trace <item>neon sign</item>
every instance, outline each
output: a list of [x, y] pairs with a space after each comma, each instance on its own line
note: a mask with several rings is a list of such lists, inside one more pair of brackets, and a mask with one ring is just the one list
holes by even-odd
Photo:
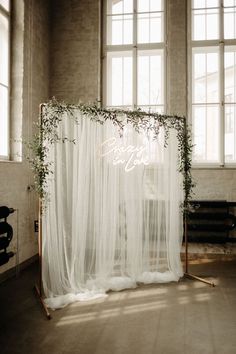
[[100, 156], [103, 157], [108, 156], [112, 156], [112, 161], [113, 165], [123, 164], [126, 172], [130, 172], [137, 166], [142, 164], [147, 166], [149, 163], [149, 159], [147, 154], [147, 150], [146, 146], [142, 145], [126, 145], [118, 142], [116, 137], [111, 137], [103, 142], [101, 145], [101, 150]]

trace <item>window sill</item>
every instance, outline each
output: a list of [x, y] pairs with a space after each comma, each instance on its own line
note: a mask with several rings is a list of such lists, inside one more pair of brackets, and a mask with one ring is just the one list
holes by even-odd
[[205, 164], [201, 164], [197, 165], [198, 164], [193, 164], [192, 166], [192, 170], [236, 170], [236, 164], [232, 165], [227, 165], [221, 166], [213, 164], [212, 165], [208, 164], [204, 165]]
[[2, 159], [0, 159], [0, 165], [1, 163], [5, 163], [8, 164], [6, 163], [13, 164], [22, 164], [22, 161], [7, 160], [6, 158], [6, 160]]

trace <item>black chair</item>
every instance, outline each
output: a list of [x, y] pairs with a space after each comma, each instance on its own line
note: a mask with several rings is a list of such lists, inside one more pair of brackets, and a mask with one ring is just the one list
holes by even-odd
[[13, 230], [10, 224], [7, 223], [7, 218], [10, 214], [14, 212], [14, 208], [9, 208], [5, 206], [1, 206], [0, 209], [0, 220], [4, 218], [4, 221], [0, 221], [0, 266], [8, 262], [10, 258], [14, 256], [14, 252], [7, 252], [7, 248], [9, 245], [13, 237]]

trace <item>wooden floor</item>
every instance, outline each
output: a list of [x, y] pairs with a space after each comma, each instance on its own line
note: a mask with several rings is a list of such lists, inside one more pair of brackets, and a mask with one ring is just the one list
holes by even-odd
[[36, 273], [35, 265], [22, 272], [18, 279], [12, 279], [0, 285], [0, 353], [21, 354], [77, 353], [82, 354], [174, 354], [236, 354], [236, 261], [216, 261], [209, 259], [204, 262], [191, 265], [190, 270], [195, 274], [207, 277], [215, 282], [217, 286], [213, 288], [200, 282], [184, 279], [178, 283], [160, 284], [140, 287], [134, 290], [129, 290], [116, 293], [111, 293], [104, 299], [93, 301], [73, 304], [61, 310], [54, 311], [50, 322], [45, 318], [40, 306], [35, 297], [32, 289]]

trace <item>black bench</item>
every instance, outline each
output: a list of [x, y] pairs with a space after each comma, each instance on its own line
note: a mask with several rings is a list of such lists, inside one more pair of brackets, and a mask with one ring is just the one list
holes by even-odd
[[224, 200], [195, 200], [191, 202], [194, 211], [189, 214], [189, 217], [187, 222], [188, 226], [188, 242], [202, 242], [215, 243], [236, 242], [236, 238], [230, 236], [230, 232], [235, 228], [236, 224], [236, 218], [233, 212], [233, 207], [236, 207], [236, 202], [228, 202]]

